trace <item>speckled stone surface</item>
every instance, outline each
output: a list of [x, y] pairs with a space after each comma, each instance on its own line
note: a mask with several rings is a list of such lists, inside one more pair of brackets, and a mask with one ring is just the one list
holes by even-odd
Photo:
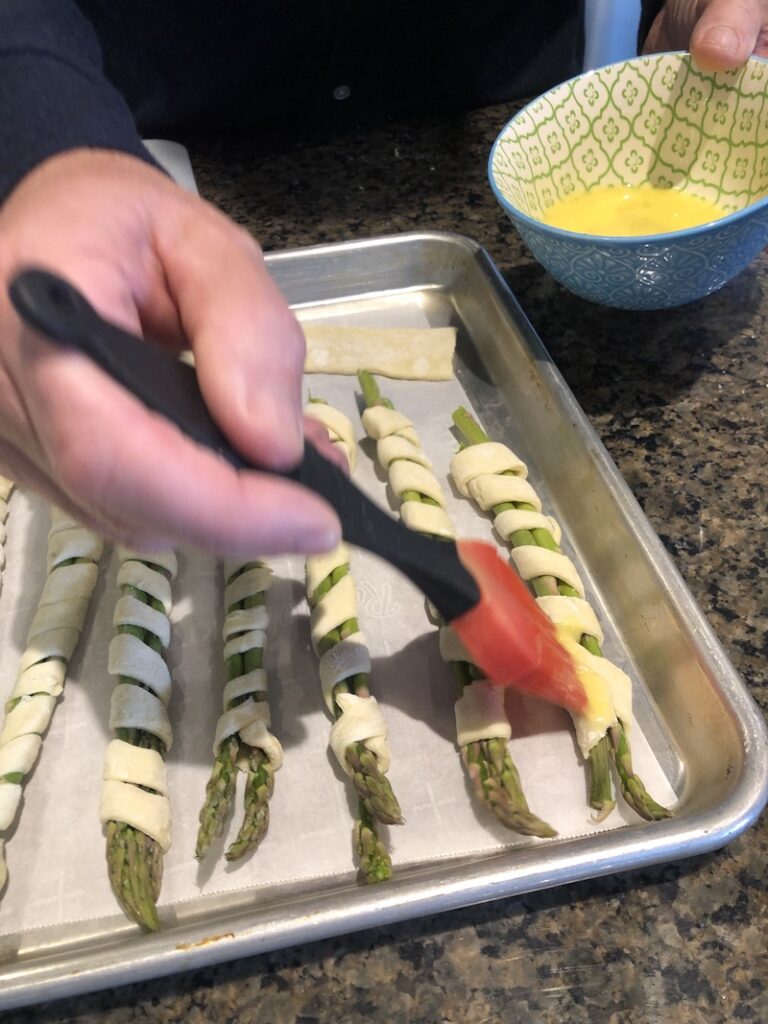
[[[254, 144], [196, 141], [191, 147], [201, 192], [257, 235], [267, 250], [421, 229], [453, 230], [480, 240], [498, 264], [667, 547], [764, 712], [768, 712], [768, 524], [766, 479], [768, 423], [768, 259], [762, 257], [720, 293], [690, 308], [658, 314], [619, 313], [592, 306], [567, 294], [532, 261], [490, 194], [484, 174], [488, 147], [513, 108], [499, 107], [460, 117], [447, 117], [352, 135], [330, 144], [262, 150]], [[768, 900], [765, 870], [768, 857], [768, 820], [763, 820], [722, 852], [640, 873], [627, 874], [455, 912], [7, 1015], [12, 1024], [133, 1024], [140, 1021], [234, 1024], [346, 1024], [362, 1020], [383, 1024], [507, 1024], [708, 1024], [768, 1021]]]

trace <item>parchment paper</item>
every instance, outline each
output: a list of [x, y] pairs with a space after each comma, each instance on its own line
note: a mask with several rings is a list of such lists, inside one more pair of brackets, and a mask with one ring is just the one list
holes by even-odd
[[[176, 739], [168, 760], [173, 819], [173, 844], [165, 859], [161, 907], [214, 892], [353, 873], [351, 789], [328, 750], [329, 719], [322, 704], [303, 593], [303, 559], [271, 559], [276, 578], [269, 599], [271, 618], [265, 662], [269, 677], [274, 730], [285, 747], [285, 764], [277, 774], [268, 835], [255, 854], [238, 865], [227, 865], [221, 854], [241, 820], [239, 803], [226, 840], [217, 844], [202, 867], [194, 859], [197, 818], [212, 760], [211, 743], [220, 709], [224, 676], [221, 662], [222, 582], [221, 568], [208, 556], [183, 551], [174, 591], [173, 636], [169, 658], [175, 688], [170, 709]], [[0, 935], [18, 934], [30, 929], [120, 914], [108, 883], [98, 808], [103, 750], [110, 737], [108, 722], [112, 680], [105, 672], [115, 594], [115, 552], [108, 550], [85, 630], [38, 764], [27, 783], [19, 823], [7, 844], [9, 883], [0, 905]], [[544, 858], [547, 843], [511, 834], [472, 801], [454, 742], [453, 702], [456, 696], [451, 671], [438, 657], [436, 632], [427, 620], [422, 597], [388, 566], [361, 552], [353, 553], [361, 622], [373, 656], [372, 689], [384, 705], [392, 752], [391, 780], [406, 817], [405, 826], [381, 830], [397, 866], [538, 842]], [[585, 778], [566, 713], [536, 701], [512, 696], [509, 705], [514, 731], [511, 747], [531, 807], [565, 836], [581, 836], [639, 820], [621, 804], [603, 824], [595, 824], [586, 800]], [[0, 603], [0, 695], [11, 691], [26, 633], [43, 582], [48, 510], [41, 500], [17, 491], [11, 502], [4, 587]], [[448, 463], [457, 443], [449, 431], [451, 409], [467, 400], [458, 384], [382, 381], [382, 389], [414, 423], [448, 493]], [[632, 734], [634, 762], [652, 794], [663, 803], [674, 804], [674, 794], [639, 726]], [[354, 378], [313, 375], [308, 382], [314, 396], [324, 397], [349, 415], [362, 438]], [[449, 510], [462, 535], [491, 538], [491, 525], [466, 501], [451, 495]], [[355, 478], [379, 503], [388, 503], [385, 480], [364, 445]], [[425, 317], [412, 307], [357, 315], [353, 321], [372, 325], [425, 326]], [[621, 650], [609, 637], [607, 653]]]

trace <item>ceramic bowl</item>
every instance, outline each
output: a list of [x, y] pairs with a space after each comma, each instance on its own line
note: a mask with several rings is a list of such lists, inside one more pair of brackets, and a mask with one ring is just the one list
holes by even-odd
[[[637, 58], [591, 71], [556, 87], [526, 106], [503, 128], [491, 151], [488, 170], [493, 192], [535, 257], [559, 282], [578, 295], [601, 304], [628, 309], [656, 309], [677, 306], [713, 293], [741, 271], [768, 242], [768, 61], [752, 58], [738, 71], [711, 74], [697, 70], [687, 53], [672, 53]], [[612, 237], [575, 233], [542, 223], [542, 215], [556, 200], [598, 184], [631, 186], [647, 182], [660, 187], [679, 187], [717, 204], [728, 215], [699, 227], [648, 236]]]

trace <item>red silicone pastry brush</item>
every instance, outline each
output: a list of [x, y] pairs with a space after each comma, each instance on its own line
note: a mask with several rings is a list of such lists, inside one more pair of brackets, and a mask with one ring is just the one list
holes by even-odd
[[[478, 541], [439, 542], [410, 530], [369, 500], [334, 464], [307, 444], [301, 464], [284, 475], [323, 496], [338, 513], [345, 540], [378, 555], [396, 567], [423, 592], [458, 635], [472, 659], [494, 683], [537, 695], [578, 713], [586, 708], [586, 695], [569, 656], [558, 642], [553, 628], [513, 569], [500, 558], [494, 546]], [[238, 469], [257, 469], [232, 448], [209, 415], [198, 386], [195, 371], [158, 346], [148, 344], [101, 318], [73, 286], [45, 270], [29, 269], [16, 276], [9, 289], [11, 300], [22, 320], [58, 343], [80, 349], [152, 410], [166, 416], [197, 443], [212, 449]]]

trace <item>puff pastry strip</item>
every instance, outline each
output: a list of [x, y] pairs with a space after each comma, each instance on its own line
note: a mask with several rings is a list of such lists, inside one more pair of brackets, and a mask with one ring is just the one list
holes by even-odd
[[[21, 800], [24, 781], [33, 768], [59, 697], [63, 691], [68, 663], [79, 640], [93, 591], [98, 578], [98, 564], [103, 551], [103, 541], [58, 508], [52, 508], [46, 556], [47, 576], [29, 630], [16, 681], [7, 701], [5, 717], [0, 735], [0, 834], [8, 830], [15, 820]], [[3, 839], [0, 835], [0, 890], [7, 879]]]

